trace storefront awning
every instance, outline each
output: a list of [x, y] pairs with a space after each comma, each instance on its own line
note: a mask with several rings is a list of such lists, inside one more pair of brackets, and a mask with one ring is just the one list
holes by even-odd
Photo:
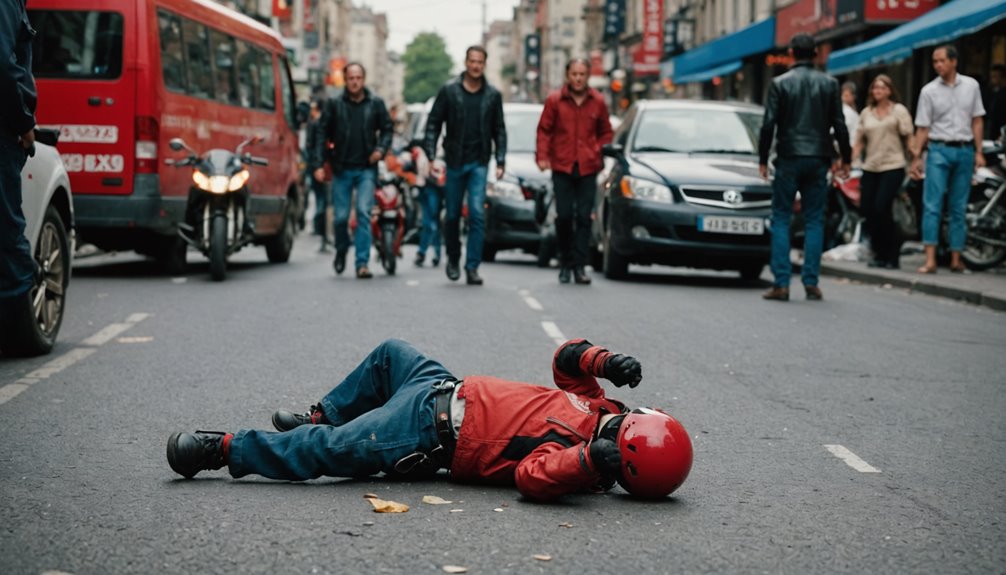
[[842, 74], [865, 68], [904, 60], [910, 57], [915, 49], [947, 42], [983, 29], [1006, 17], [1006, 0], [954, 0], [869, 41], [850, 48], [833, 52], [828, 59], [827, 71], [832, 74]]
[[743, 58], [774, 49], [775, 31], [775, 16], [753, 24], [741, 30], [700, 46], [674, 59], [673, 81], [677, 84], [704, 81], [719, 75], [730, 73], [738, 69]]

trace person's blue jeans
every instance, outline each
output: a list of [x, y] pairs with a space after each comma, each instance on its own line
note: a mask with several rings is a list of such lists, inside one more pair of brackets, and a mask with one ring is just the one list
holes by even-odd
[[0, 299], [16, 298], [25, 294], [34, 284], [35, 263], [32, 257], [30, 244], [25, 234], [26, 222], [22, 207], [21, 170], [27, 159], [26, 151], [19, 143], [17, 137], [0, 131]]
[[372, 238], [370, 221], [372, 208], [375, 202], [376, 168], [369, 167], [356, 169], [344, 169], [334, 176], [332, 191], [334, 214], [335, 242], [337, 251], [347, 251], [349, 244], [348, 221], [353, 190], [356, 189], [356, 203], [357, 225], [354, 239], [356, 269], [369, 265]]
[[439, 220], [444, 201], [443, 189], [428, 183], [421, 192], [422, 212], [422, 226], [418, 254], [424, 257], [428, 248], [432, 246], [436, 259], [440, 259], [441, 251], [441, 242]]
[[402, 458], [417, 451], [428, 453], [439, 445], [434, 418], [434, 384], [452, 376], [442, 364], [425, 356], [409, 344], [400, 340], [387, 340], [374, 349], [344, 380], [321, 400], [322, 411], [332, 425], [303, 425], [286, 432], [243, 430], [234, 435], [229, 448], [229, 471], [234, 478], [255, 474], [274, 479], [305, 480], [322, 476], [343, 477], [364, 477], [393, 470], [394, 464]]
[[790, 229], [796, 192], [801, 192], [801, 207], [805, 222], [804, 261], [801, 274], [804, 286], [817, 286], [819, 279], [820, 261], [823, 248], [823, 223], [824, 211], [827, 201], [827, 185], [826, 178], [830, 163], [826, 157], [782, 157], [777, 160], [773, 184], [771, 239], [771, 258], [770, 265], [774, 278], [774, 285], [778, 287], [789, 287], [792, 271], [790, 257]]
[[944, 198], [947, 197], [949, 217], [949, 247], [951, 251], [963, 251], [965, 244], [967, 231], [966, 222], [966, 211], [974, 165], [975, 151], [972, 146], [952, 147], [936, 142], [930, 142], [926, 161], [923, 200], [922, 240], [924, 244], [934, 246], [938, 244]]
[[465, 269], [477, 269], [481, 262], [485, 226], [484, 219], [484, 206], [486, 194], [487, 166], [473, 161], [456, 168], [447, 167], [445, 192], [446, 196], [446, 208], [444, 238], [446, 243], [447, 256], [453, 261], [460, 260], [460, 219], [464, 195], [467, 191], [468, 221], [468, 241], [467, 239]]

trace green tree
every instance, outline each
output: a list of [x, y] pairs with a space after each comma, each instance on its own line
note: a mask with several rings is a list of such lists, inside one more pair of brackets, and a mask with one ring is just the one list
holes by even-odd
[[424, 32], [417, 35], [407, 47], [402, 59], [405, 65], [405, 78], [404, 97], [407, 103], [422, 103], [434, 96], [440, 88], [451, 76], [452, 60], [447, 52], [445, 40], [438, 34], [433, 32]]

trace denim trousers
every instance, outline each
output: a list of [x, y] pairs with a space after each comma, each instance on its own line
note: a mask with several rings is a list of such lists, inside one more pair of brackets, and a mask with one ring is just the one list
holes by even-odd
[[552, 176], [556, 210], [556, 236], [558, 261], [562, 267], [582, 267], [587, 265], [591, 223], [596, 187], [595, 182], [596, 174], [582, 175], [574, 167], [574, 174], [569, 174], [553, 171]]
[[800, 191], [802, 212], [805, 220], [804, 261], [802, 268], [803, 285], [814, 286], [818, 285], [821, 254], [823, 249], [823, 219], [827, 198], [827, 188], [826, 177], [830, 164], [826, 157], [780, 157], [776, 162], [773, 184], [771, 237], [771, 258], [770, 265], [774, 278], [774, 285], [778, 287], [789, 287], [792, 271], [790, 257], [790, 229], [796, 192]]
[[379, 345], [338, 385], [321, 400], [322, 410], [331, 425], [302, 425], [285, 433], [243, 429], [234, 435], [229, 448], [229, 472], [236, 478], [252, 474], [279, 480], [306, 480], [323, 476], [340, 477], [365, 477], [381, 472], [390, 473], [399, 459], [418, 451], [428, 453], [439, 445], [434, 419], [435, 401], [434, 384], [452, 376], [442, 364], [425, 356], [405, 341], [387, 340]]
[[0, 299], [17, 298], [31, 289], [36, 265], [32, 257], [30, 244], [25, 234], [26, 222], [22, 207], [21, 171], [27, 159], [26, 151], [20, 144], [15, 136], [0, 131]]
[[356, 206], [357, 222], [354, 241], [356, 268], [364, 267], [369, 263], [372, 238], [370, 221], [372, 209], [375, 203], [376, 167], [345, 169], [334, 176], [332, 191], [334, 214], [335, 242], [337, 251], [347, 251], [349, 244], [348, 221], [353, 190], [356, 189]]
[[962, 251], [965, 246], [967, 230], [965, 217], [974, 167], [975, 151], [972, 146], [958, 147], [950, 147], [938, 142], [930, 142], [926, 161], [923, 197], [922, 240], [925, 245], [934, 246], [938, 244], [944, 198], [946, 197], [949, 216], [949, 247], [951, 251]]
[[327, 227], [326, 214], [327, 208], [330, 204], [330, 195], [324, 182], [316, 180], [310, 172], [307, 176], [310, 181], [310, 186], [315, 199], [315, 212], [313, 218], [313, 229], [315, 234], [321, 237], [323, 241], [327, 241]]
[[426, 184], [421, 193], [422, 217], [422, 226], [418, 254], [424, 256], [428, 248], [432, 246], [436, 258], [440, 259], [441, 249], [441, 241], [439, 220], [444, 201], [444, 193], [443, 189], [431, 184]]
[[467, 192], [468, 220], [468, 237], [467, 241], [465, 269], [477, 269], [481, 262], [485, 228], [484, 215], [484, 206], [486, 195], [487, 165], [473, 162], [454, 168], [448, 167], [446, 172], [446, 208], [444, 236], [448, 258], [454, 261], [460, 260], [460, 218], [464, 196]]

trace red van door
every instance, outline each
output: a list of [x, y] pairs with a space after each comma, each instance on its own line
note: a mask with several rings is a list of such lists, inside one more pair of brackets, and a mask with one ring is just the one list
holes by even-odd
[[136, 0], [33, 0], [29, 5], [29, 18], [37, 33], [33, 45], [33, 70], [39, 94], [37, 121], [40, 126], [60, 129], [59, 149], [71, 181], [74, 194], [128, 194], [132, 192], [135, 152], [136, 44]]

